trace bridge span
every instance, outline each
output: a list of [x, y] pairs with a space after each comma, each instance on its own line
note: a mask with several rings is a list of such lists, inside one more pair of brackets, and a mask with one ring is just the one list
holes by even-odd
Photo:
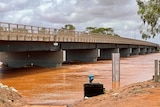
[[[66, 58], [65, 61], [70, 62], [74, 61], [93, 62], [97, 61], [98, 58], [103, 59], [111, 59], [111, 54], [119, 52], [121, 57], [126, 57], [132, 55], [140, 55], [152, 53], [157, 52], [159, 45], [157, 44], [145, 41], [138, 40], [107, 35], [101, 34], [96, 34], [66, 30], [42, 27], [16, 24], [0, 22], [0, 61], [2, 62], [6, 65], [10, 67], [17, 68], [29, 65], [33, 66], [33, 65], [37, 66], [46, 67], [54, 67], [61, 66], [64, 61], [64, 57], [63, 53], [65, 50], [65, 54]], [[100, 55], [97, 55], [99, 51]]]

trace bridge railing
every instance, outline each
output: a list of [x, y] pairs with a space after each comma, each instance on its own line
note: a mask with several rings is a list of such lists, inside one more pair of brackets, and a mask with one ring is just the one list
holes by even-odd
[[0, 31], [3, 32], [1, 31], [5, 32], [9, 32], [22, 33], [38, 34], [55, 34], [56, 33], [58, 29], [50, 28], [41, 27], [35, 26], [24, 25], [18, 24], [14, 24], [8, 23], [0, 22]]
[[[15, 24], [0, 22], [0, 32], [1, 36], [5, 35], [5, 37], [3, 39], [5, 38], [10, 40], [16, 38], [22, 40], [23, 38], [27, 40], [31, 40], [29, 39], [31, 36], [32, 40], [36, 40], [36, 37], [39, 40], [43, 40], [39, 38], [47, 38], [47, 36], [51, 40], [63, 41], [74, 42], [74, 40], [81, 42], [98, 42], [96, 41], [102, 42], [106, 42], [106, 40], [103, 35], [98, 34], [94, 34], [83, 32], [69, 30], [59, 29], [48, 28], [35, 26], [23, 25], [19, 24]], [[55, 36], [54, 38], [51, 36]], [[18, 37], [15, 37], [16, 36]]]
[[29, 41], [46, 41], [63, 42], [78, 42], [101, 43], [112, 43], [123, 44], [127, 44], [144, 45], [155, 46], [155, 44], [144, 41], [137, 40], [115, 36], [100, 34], [91, 33], [85, 32], [74, 31], [70, 30], [58, 29], [41, 27], [35, 26], [23, 25], [19, 24], [15, 24], [0, 22], [0, 40], [12, 40]]
[[88, 36], [101, 37], [99, 36], [103, 34], [96, 34], [83, 32], [68, 30], [60, 29], [48, 28], [44, 27], [32, 26], [26, 25], [16, 24], [8, 23], [0, 22], [0, 32], [4, 32], [8, 33], [8, 32], [12, 33], [31, 34], [43, 34], [48, 35], [46, 34], [50, 35], [57, 34], [60, 36], [60, 35], [63, 36], [61, 35], [65, 36], [63, 35], [70, 36]]

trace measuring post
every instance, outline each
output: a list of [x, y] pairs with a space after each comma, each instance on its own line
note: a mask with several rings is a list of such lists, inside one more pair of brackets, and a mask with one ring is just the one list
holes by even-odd
[[155, 60], [155, 69], [154, 82], [158, 82], [159, 81], [160, 73], [160, 64], [159, 60]]
[[120, 53], [112, 53], [112, 89], [115, 89], [120, 87]]

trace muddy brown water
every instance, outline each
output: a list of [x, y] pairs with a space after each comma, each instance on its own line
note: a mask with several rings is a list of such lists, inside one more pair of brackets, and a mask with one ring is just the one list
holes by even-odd
[[[90, 74], [94, 74], [95, 76], [94, 82], [102, 83], [103, 84], [105, 89], [107, 90], [111, 89], [112, 85], [112, 61], [110, 60], [102, 60], [94, 63], [80, 64], [66, 64], [59, 68], [41, 68], [37, 67], [31, 68], [9, 69], [8, 69], [1, 67], [0, 74], [0, 82], [9, 86], [15, 87], [27, 100], [29, 104], [51, 104], [55, 105], [68, 104], [74, 104], [83, 99], [84, 94], [83, 93], [83, 84], [88, 82], [88, 75]], [[133, 56], [125, 58], [121, 58], [120, 62], [121, 82], [120, 81], [121, 86], [123, 86], [132, 83], [139, 82], [151, 79], [154, 73], [154, 60], [156, 59], [160, 59], [160, 53], [155, 53], [153, 54], [143, 55], [137, 56]]]

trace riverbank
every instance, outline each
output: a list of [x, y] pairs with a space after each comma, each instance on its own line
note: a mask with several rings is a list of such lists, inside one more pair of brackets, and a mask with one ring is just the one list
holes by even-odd
[[7, 85], [2, 85], [4, 84], [0, 83], [0, 107], [21, 107], [27, 104], [27, 103], [24, 98], [20, 95], [16, 89], [12, 87], [8, 87]]
[[[105, 94], [90, 98], [82, 101], [73, 106], [74, 105], [67, 105], [70, 107], [106, 107], [106, 105], [109, 107], [150, 107], [159, 107], [160, 105], [160, 82], [158, 83], [153, 82], [153, 80], [149, 80], [147, 81], [130, 84], [115, 90], [107, 90]], [[0, 107], [41, 107], [61, 107], [63, 106], [45, 105], [31, 105], [33, 106], [28, 105], [24, 98], [19, 94], [17, 90], [12, 87], [8, 87], [5, 85], [0, 84]], [[64, 106], [62, 107], [67, 107], [65, 106]]]
[[18, 90], [17, 90], [13, 87], [8, 87], [8, 86], [1, 83], [0, 84], [0, 107], [67, 107], [65, 106], [56, 106], [52, 105], [54, 106], [50, 105], [28, 105], [28, 103], [24, 97], [20, 94], [19, 94]]
[[74, 106], [73, 107], [108, 107], [160, 107], [160, 83], [156, 83], [152, 81], [154, 80], [150, 80], [143, 82], [135, 83], [128, 85], [125, 86], [115, 90], [110, 90], [106, 92], [106, 94], [90, 98], [81, 102]]

